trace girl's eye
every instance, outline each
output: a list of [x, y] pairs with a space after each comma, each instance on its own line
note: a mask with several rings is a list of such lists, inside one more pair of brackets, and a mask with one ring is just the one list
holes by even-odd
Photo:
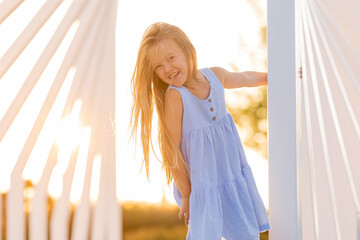
[[156, 67], [155, 65], [155, 70], [158, 70], [161, 66], [162, 65], [157, 65]]
[[175, 58], [175, 56], [170, 56], [170, 60], [176, 59]]

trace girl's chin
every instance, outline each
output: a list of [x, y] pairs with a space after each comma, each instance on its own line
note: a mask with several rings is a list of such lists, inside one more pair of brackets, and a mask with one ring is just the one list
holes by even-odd
[[172, 78], [171, 85], [174, 86], [179, 87], [183, 85], [184, 82], [183, 82], [181, 78], [174, 78], [173, 80]]
[[186, 83], [180, 79], [178, 80], [180, 81], [174, 81], [170, 84], [173, 86], [180, 87], [184, 85], [182, 84]]

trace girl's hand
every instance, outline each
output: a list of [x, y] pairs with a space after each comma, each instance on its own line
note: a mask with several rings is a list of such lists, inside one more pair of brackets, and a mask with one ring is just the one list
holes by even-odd
[[184, 215], [185, 223], [187, 226], [189, 223], [189, 197], [184, 197], [186, 198], [182, 198], [181, 205], [181, 207], [179, 215], [179, 216], [180, 221], [183, 217]]

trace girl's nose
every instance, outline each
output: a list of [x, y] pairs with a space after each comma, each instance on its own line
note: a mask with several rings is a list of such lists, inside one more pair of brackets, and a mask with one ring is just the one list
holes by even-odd
[[172, 67], [170, 63], [168, 62], [167, 61], [164, 65], [165, 71], [168, 72], [170, 71]]

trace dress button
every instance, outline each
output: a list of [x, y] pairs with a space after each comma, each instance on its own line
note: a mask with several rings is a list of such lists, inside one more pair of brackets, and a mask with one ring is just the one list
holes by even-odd
[[214, 111], [214, 108], [212, 107], [211, 106], [210, 111]]
[[213, 118], [213, 121], [217, 120], [216, 119], [215, 115]]
[[212, 102], [212, 99], [210, 98], [207, 100], [210, 102]]

